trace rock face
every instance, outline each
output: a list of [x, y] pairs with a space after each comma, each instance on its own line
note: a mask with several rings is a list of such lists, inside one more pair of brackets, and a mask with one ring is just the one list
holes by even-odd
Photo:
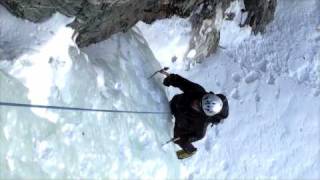
[[[192, 25], [192, 37], [189, 44], [189, 49], [185, 55], [184, 60], [188, 61], [185, 63], [189, 66], [194, 62], [198, 62], [205, 58], [216, 51], [218, 47], [220, 38], [220, 32], [217, 28], [215, 24], [217, 14], [221, 11], [221, 19], [223, 16], [223, 12], [230, 6], [231, 0], [226, 0], [222, 1], [216, 0], [212, 0], [210, 1], [206, 1], [194, 11], [190, 17], [190, 21]], [[195, 51], [195, 55], [192, 57], [189, 56], [191, 51]]]
[[[215, 21], [221, 21], [222, 19], [231, 20], [234, 18], [235, 14], [232, 13], [228, 14], [224, 13], [226, 9], [230, 6], [230, 3], [234, 0], [226, 0], [222, 1], [216, 0], [212, 0], [208, 1], [205, 1], [194, 11], [190, 17], [190, 19], [192, 26], [192, 37], [190, 41], [189, 48], [185, 55], [184, 59], [187, 63], [187, 69], [189, 69], [190, 65], [194, 63], [199, 62], [203, 59], [214, 53], [217, 49], [219, 44], [220, 38], [220, 29], [216, 26]], [[269, 23], [273, 20], [275, 11], [276, 10], [277, 0], [243, 0], [244, 6], [243, 12], [247, 12], [247, 18], [244, 23], [239, 25], [242, 26], [248, 25], [252, 27], [253, 34], [256, 34], [260, 32], [263, 33], [268, 23]], [[192, 57], [188, 57], [191, 51], [195, 51], [194, 56]]]
[[248, 15], [244, 25], [249, 25], [251, 26], [254, 33], [256, 34], [259, 32], [264, 32], [266, 25], [271, 22], [274, 18], [274, 14], [276, 9], [277, 1], [278, 0], [244, 0], [245, 9], [248, 13]]
[[6, 7], [12, 13], [22, 18], [25, 18], [34, 22], [40, 22], [49, 18], [53, 13], [58, 12], [71, 17], [75, 17], [75, 20], [69, 25], [78, 32], [77, 42], [80, 47], [86, 46], [92, 43], [98, 42], [107, 38], [113, 34], [122, 31], [126, 31], [134, 25], [140, 20], [150, 23], [157, 19], [169, 17], [173, 15], [177, 15], [183, 17], [188, 17], [195, 7], [203, 3], [203, 0], [187, 0], [183, 1], [179, 0], [53, 0], [1, 0], [0, 3]]
[[[53, 13], [58, 12], [70, 17], [75, 17], [75, 19], [70, 25], [77, 33], [76, 41], [79, 46], [83, 47], [106, 39], [115, 33], [128, 30], [139, 21], [141, 20], [147, 23], [151, 23], [157, 19], [166, 18], [175, 15], [182, 17], [188, 17], [198, 10], [200, 13], [194, 16], [194, 32], [199, 33], [202, 28], [204, 20], [211, 19], [216, 15], [215, 11], [218, 5], [226, 9], [231, 0], [53, 0], [1, 0], [0, 3], [8, 9], [12, 13], [19, 17], [27, 19], [34, 22], [40, 22], [49, 18]], [[247, 10], [252, 13], [251, 18], [247, 23], [256, 26], [256, 31], [262, 31], [265, 25], [272, 19], [275, 7], [276, 0], [245, 0]], [[219, 41], [216, 30], [212, 29], [213, 36], [214, 41]], [[270, 1], [272, 6], [270, 9]], [[216, 49], [214, 47], [210, 49]]]

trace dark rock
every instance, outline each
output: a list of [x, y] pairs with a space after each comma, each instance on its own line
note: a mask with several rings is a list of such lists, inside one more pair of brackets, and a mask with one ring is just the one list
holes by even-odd
[[[220, 39], [220, 31], [215, 25], [217, 10], [221, 9], [223, 13], [230, 5], [231, 0], [207, 0], [198, 6], [198, 8], [191, 14], [190, 21], [192, 25], [192, 36], [189, 43], [189, 48], [184, 57], [185, 61], [187, 61], [187, 69], [189, 68], [191, 63], [197, 62], [201, 62], [205, 58], [217, 51]], [[195, 57], [191, 58], [186, 56], [194, 49], [196, 53]], [[225, 14], [221, 14], [222, 18]]]
[[6, 7], [9, 11], [19, 17], [35, 22], [41, 22], [47, 20], [53, 13], [58, 12], [70, 17], [75, 17], [75, 19], [70, 25], [75, 30], [78, 35], [76, 39], [79, 46], [83, 47], [103, 40], [118, 32], [125, 32], [142, 19], [144, 22], [151, 23], [158, 19], [167, 18], [173, 15], [177, 15], [183, 17], [188, 17], [197, 5], [202, 3], [203, 0], [133, 0], [53, 0], [1, 0], [0, 3]]
[[[220, 31], [219, 27], [216, 27], [215, 22], [217, 18], [216, 15], [219, 9], [223, 11], [222, 18], [225, 18], [227, 20], [232, 20], [236, 14], [232, 13], [224, 13], [226, 9], [230, 6], [230, 3], [234, 0], [205, 0], [202, 4], [198, 5], [198, 9], [193, 12], [190, 18], [192, 25], [192, 37], [190, 41], [189, 48], [184, 58], [187, 61], [189, 61], [188, 65], [190, 66], [190, 63], [199, 62], [203, 59], [216, 52], [217, 48], [219, 47], [220, 35]], [[269, 23], [273, 20], [277, 3], [277, 0], [244, 0], [245, 8], [241, 12], [247, 12], [248, 14], [246, 21], [240, 26], [249, 25], [252, 27], [252, 31], [256, 34], [259, 32], [264, 32], [267, 25]], [[193, 49], [196, 50], [196, 54], [194, 58], [186, 58], [187, 54]]]
[[[168, 18], [174, 15], [182, 17], [190, 17], [193, 24], [194, 35], [199, 34], [205, 20], [214, 18], [216, 13], [215, 9], [219, 6], [225, 9], [229, 6], [231, 0], [0, 0], [0, 3], [12, 13], [19, 17], [35, 22], [41, 22], [46, 20], [52, 16], [55, 12], [59, 12], [69, 17], [75, 17], [75, 19], [69, 26], [75, 29], [76, 39], [77, 44], [82, 47], [101, 41], [108, 38], [113, 34], [119, 32], [125, 32], [141, 20], [147, 23], [151, 23], [158, 19]], [[273, 3], [268, 3], [267, 0], [258, 1], [246, 0], [246, 10], [254, 14], [250, 16], [257, 20], [248, 20], [248, 23], [255, 26], [255, 30], [259, 30], [264, 27], [266, 22], [269, 22], [274, 12], [276, 0], [269, 0]], [[218, 30], [213, 29], [206, 37], [213, 36], [210, 41], [219, 41]], [[218, 45], [214, 45], [211, 49], [210, 51], [214, 51]]]
[[277, 0], [244, 0], [245, 10], [248, 14], [247, 18], [244, 24], [242, 25], [249, 25], [251, 26], [254, 33], [257, 34], [258, 32], [262, 32], [262, 34], [265, 30], [266, 25], [271, 22], [274, 18], [275, 10], [276, 10]]
[[226, 13], [225, 16], [226, 16], [226, 20], [231, 21], [234, 19], [235, 15], [235, 13]]

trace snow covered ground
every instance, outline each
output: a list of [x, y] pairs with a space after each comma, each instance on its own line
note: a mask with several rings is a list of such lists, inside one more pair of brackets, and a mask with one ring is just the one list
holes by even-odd
[[[73, 31], [64, 26], [72, 20], [57, 14], [48, 22], [38, 25], [15, 18], [0, 6], [0, 101], [4, 101], [95, 108], [130, 110], [168, 111], [167, 100], [158, 75], [155, 82], [146, 79], [159, 66], [148, 47], [148, 43], [162, 66], [170, 66], [173, 73], [178, 73], [203, 85], [206, 89], [227, 94], [230, 104], [230, 117], [222, 124], [208, 129], [206, 138], [194, 144], [198, 147], [198, 152], [190, 159], [178, 161], [175, 156], [176, 147], [170, 144], [161, 148], [161, 144], [172, 136], [172, 124], [168, 115], [135, 115], [76, 112], [0, 107], [0, 179], [11, 178], [67, 178], [160, 179], [320, 179], [320, 23], [319, 16], [320, 0], [279, 0], [275, 20], [268, 26], [266, 34], [251, 37], [249, 27], [238, 28], [239, 13], [233, 22], [225, 21], [221, 23], [221, 45], [227, 49], [219, 49], [217, 53], [188, 71], [184, 71], [182, 58], [188, 42], [190, 27], [186, 20], [177, 19], [160, 21], [151, 26], [139, 24], [143, 37], [135, 29], [125, 34], [117, 34], [108, 40], [84, 49], [78, 49], [71, 38]], [[238, 13], [240, 4], [236, 0], [229, 10]], [[169, 98], [179, 91], [171, 88], [167, 91]], [[170, 62], [173, 55], [179, 57], [175, 63]]]
[[[206, 138], [194, 144], [199, 148], [197, 154], [193, 157], [182, 162], [190, 174], [189, 179], [320, 179], [320, 173], [320, 47], [320, 33], [319, 29], [320, 21], [320, 1], [315, 0], [295, 1], [281, 0], [278, 4], [275, 20], [269, 25], [265, 34], [251, 37], [249, 27], [239, 28], [239, 6], [242, 4], [235, 1], [229, 10], [238, 13], [234, 21], [224, 21], [221, 28], [221, 45], [227, 49], [221, 49], [201, 64], [199, 64], [189, 71], [185, 71], [175, 67], [183, 67], [180, 60], [172, 64], [169, 59], [158, 59], [163, 65], [171, 67], [173, 73], [178, 73], [202, 85], [207, 89], [218, 93], [222, 92], [228, 96], [230, 104], [230, 116], [224, 123], [208, 130]], [[162, 43], [153, 39], [158, 32], [154, 30], [154, 34], [149, 31], [143, 33], [150, 44]], [[172, 48], [166, 48], [166, 40], [160, 48], [163, 54], [175, 54]], [[181, 34], [169, 35], [177, 39], [186, 37], [185, 33]], [[159, 22], [151, 28], [166, 26], [165, 22]], [[178, 90], [170, 88], [168, 96], [173, 96]], [[180, 24], [179, 20], [168, 23], [175, 23]], [[158, 49], [153, 48], [156, 54]], [[181, 28], [186, 26], [181, 24]]]

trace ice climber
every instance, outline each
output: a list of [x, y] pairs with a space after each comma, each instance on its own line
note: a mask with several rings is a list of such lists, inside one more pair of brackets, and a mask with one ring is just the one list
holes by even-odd
[[172, 86], [178, 88], [184, 93], [175, 95], [170, 102], [170, 106], [172, 114], [175, 118], [174, 133], [174, 142], [180, 146], [183, 149], [176, 152], [179, 159], [187, 158], [194, 154], [198, 150], [191, 143], [202, 139], [205, 135], [208, 124], [214, 125], [220, 123], [224, 119], [228, 117], [229, 111], [228, 101], [226, 97], [222, 94], [216, 94], [212, 92], [207, 92], [203, 87], [198, 84], [192, 82], [176, 74], [172, 74], [166, 73], [167, 76], [162, 83], [166, 86]]

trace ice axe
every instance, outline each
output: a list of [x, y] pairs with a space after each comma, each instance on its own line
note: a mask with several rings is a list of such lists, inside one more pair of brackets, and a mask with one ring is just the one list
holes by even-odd
[[173, 138], [162, 144], [161, 143], [161, 147], [162, 147], [171, 142], [175, 142], [181, 139], [179, 138], [181, 137], [176, 137], [178, 138]]
[[165, 74], [163, 75], [169, 76], [169, 73], [165, 71], [169, 70], [169, 67], [165, 67], [153, 73], [148, 79], [150, 79], [156, 75], [158, 73]]

